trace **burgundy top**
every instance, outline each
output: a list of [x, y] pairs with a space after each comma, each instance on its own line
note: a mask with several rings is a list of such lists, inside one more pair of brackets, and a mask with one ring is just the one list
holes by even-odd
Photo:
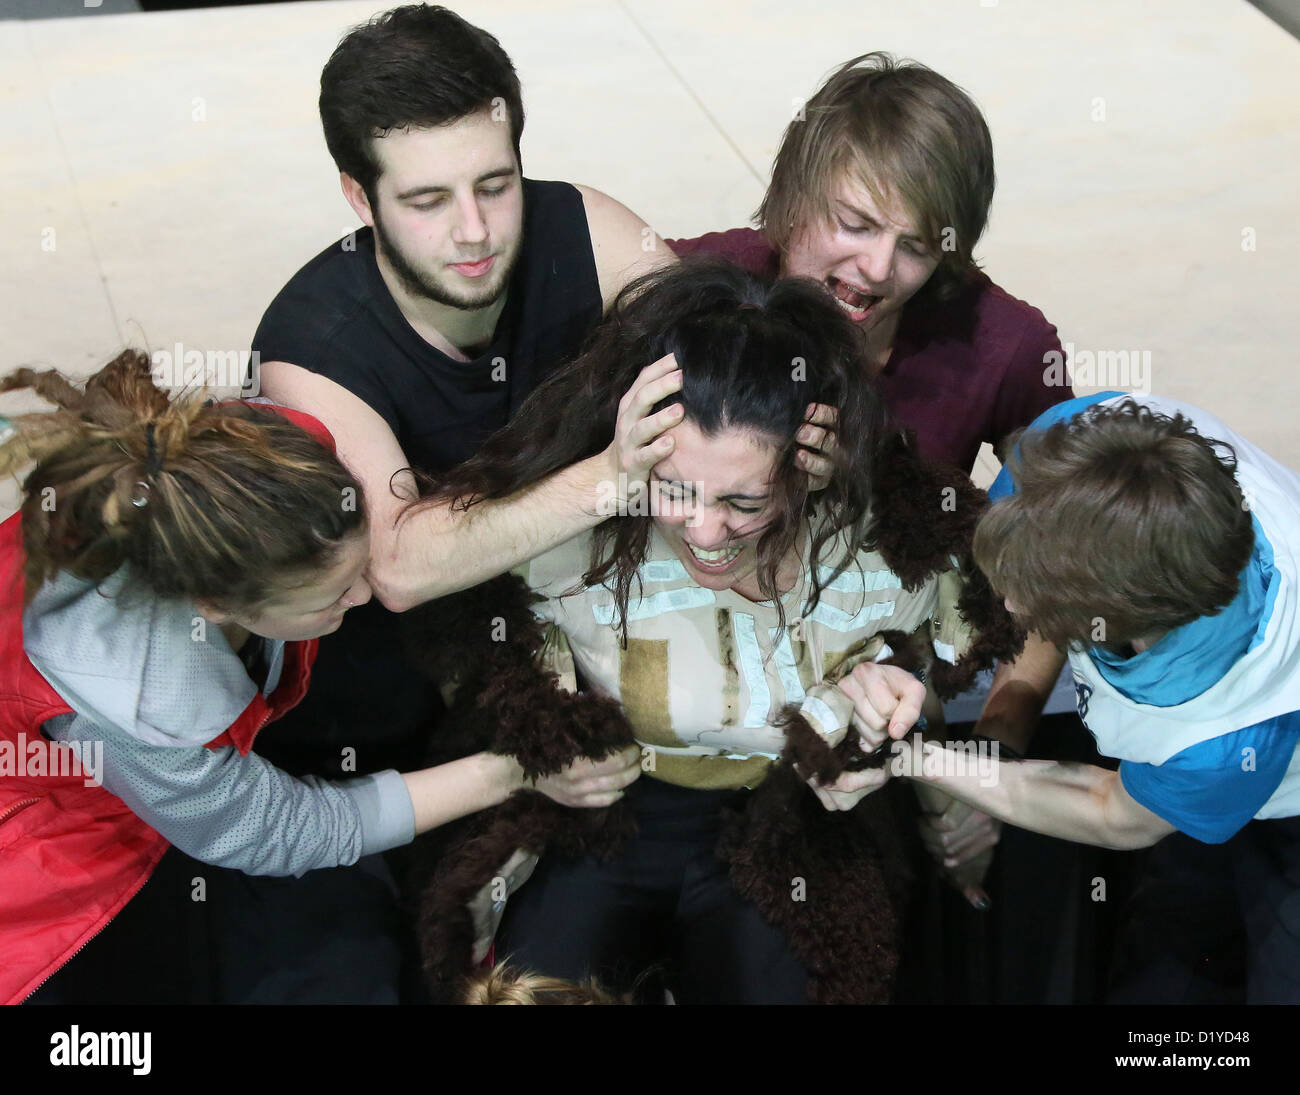
[[[1056, 331], [1039, 310], [1005, 292], [979, 272], [957, 298], [937, 305], [915, 296], [903, 309], [890, 361], [876, 379], [879, 392], [896, 419], [916, 431], [922, 454], [953, 463], [968, 472], [973, 466], [982, 441], [997, 447], [1008, 434], [1027, 425], [1049, 407], [1074, 397], [1070, 387], [1046, 385], [1044, 354], [1062, 349]], [[740, 228], [687, 240], [666, 241], [677, 255], [703, 254], [723, 256], [759, 276], [777, 277], [780, 259], [756, 229]]]

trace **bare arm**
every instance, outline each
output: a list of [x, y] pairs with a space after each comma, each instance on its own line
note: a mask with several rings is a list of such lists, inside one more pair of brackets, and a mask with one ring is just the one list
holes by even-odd
[[556, 775], [540, 779], [535, 784], [525, 781], [522, 768], [513, 757], [484, 752], [434, 767], [401, 775], [411, 798], [417, 835], [461, 817], [502, 803], [518, 789], [536, 789], [566, 807], [597, 808], [610, 805], [621, 797], [623, 789], [641, 775], [639, 747], [633, 745], [601, 761], [580, 758]]
[[334, 435], [339, 458], [363, 486], [370, 520], [371, 560], [368, 577], [380, 601], [392, 611], [404, 611], [425, 601], [476, 585], [556, 546], [605, 519], [611, 483], [644, 479], [650, 467], [671, 452], [671, 439], [658, 436], [680, 417], [677, 404], [645, 418], [652, 405], [680, 388], [680, 374], [669, 357], [644, 369], [621, 406], [615, 440], [604, 453], [560, 471], [510, 498], [486, 502], [457, 513], [446, 504], [404, 512], [416, 495], [416, 485], [400, 446], [386, 422], [362, 400], [331, 380], [282, 361], [262, 366], [263, 391], [278, 402], [316, 415]]
[[1056, 647], [1032, 631], [1021, 654], [1014, 662], [999, 664], [990, 692], [975, 728], [977, 734], [996, 739], [1019, 753], [1025, 753], [1046, 701], [1059, 677], [1065, 661], [1065, 655]]
[[1010, 824], [1058, 838], [1114, 849], [1130, 850], [1149, 846], [1175, 830], [1173, 826], [1132, 799], [1123, 787], [1118, 773], [1091, 765], [1050, 761], [1025, 761], [997, 763], [991, 772], [970, 772], [970, 764], [935, 743], [922, 746], [924, 758], [916, 752], [918, 748], [911, 740], [899, 743], [895, 770], [936, 788]]
[[614, 199], [598, 190], [578, 185], [584, 203], [604, 308], [608, 308], [623, 287], [636, 277], [661, 267], [678, 263], [677, 258], [658, 235], [641, 218]]
[[[371, 564], [368, 576], [379, 600], [392, 611], [404, 611], [433, 598], [470, 587], [506, 571], [588, 530], [609, 516], [610, 487], [624, 473], [630, 482], [644, 479], [649, 468], [671, 451], [671, 439], [654, 440], [677, 419], [670, 407], [649, 420], [643, 417], [651, 405], [680, 388], [680, 376], [667, 359], [645, 369], [632, 391], [638, 394], [620, 417], [618, 434], [606, 452], [563, 470], [508, 498], [481, 503], [468, 511], [453, 511], [447, 504], [403, 513], [418, 492], [405, 455], [385, 420], [358, 397], [332, 381], [290, 363], [274, 362], [262, 365], [263, 391], [274, 400], [317, 416], [335, 436], [339, 456], [365, 490], [371, 529]], [[604, 303], [608, 304], [631, 278], [676, 260], [669, 249], [635, 214], [601, 192], [581, 187]]]

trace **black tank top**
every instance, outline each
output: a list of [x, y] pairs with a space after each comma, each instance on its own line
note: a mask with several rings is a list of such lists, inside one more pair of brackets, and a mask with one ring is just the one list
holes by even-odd
[[427, 343], [404, 318], [378, 272], [373, 233], [368, 227], [326, 249], [299, 271], [272, 302], [255, 333], [252, 347], [263, 361], [285, 361], [325, 376], [360, 397], [387, 422], [413, 467], [436, 474], [470, 457], [488, 435], [503, 426], [525, 396], [560, 362], [572, 358], [601, 312], [600, 290], [581, 195], [568, 183], [524, 180], [524, 225], [520, 255], [510, 281], [506, 305], [489, 348], [471, 362], [455, 361]]
[[[507, 302], [489, 348], [472, 362], [455, 361], [425, 342], [404, 318], [379, 274], [370, 228], [321, 252], [291, 279], [266, 311], [252, 342], [262, 361], [287, 361], [329, 378], [362, 399], [388, 423], [412, 466], [434, 474], [469, 458], [492, 432], [504, 425], [530, 391], [559, 364], [576, 356], [584, 339], [602, 313], [599, 283], [581, 195], [571, 184], [524, 180], [524, 225], [520, 255], [510, 281]], [[339, 630], [322, 640], [309, 692], [303, 703], [258, 735], [258, 752], [291, 772], [343, 776], [393, 767], [405, 770], [422, 763], [423, 743], [441, 708], [440, 697], [403, 650], [401, 620], [374, 601], [347, 613]]]

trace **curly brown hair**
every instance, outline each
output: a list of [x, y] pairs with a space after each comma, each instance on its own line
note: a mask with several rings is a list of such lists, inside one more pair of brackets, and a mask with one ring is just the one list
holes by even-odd
[[1114, 406], [1094, 406], [1076, 418], [1024, 436], [1008, 464], [1017, 493], [993, 505], [980, 520], [973, 543], [975, 559], [999, 593], [1011, 600], [1032, 628], [1060, 646], [1126, 642], [1164, 632], [1219, 612], [1234, 598], [1254, 545], [1253, 519], [1235, 478], [1235, 453], [1228, 444], [1203, 437], [1185, 416], [1159, 414], [1129, 398]]

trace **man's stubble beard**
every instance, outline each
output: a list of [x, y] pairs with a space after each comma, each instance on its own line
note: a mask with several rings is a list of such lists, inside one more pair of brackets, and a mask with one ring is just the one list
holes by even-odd
[[396, 244], [383, 225], [377, 206], [372, 205], [376, 245], [395, 274], [409, 293], [445, 306], [467, 311], [478, 311], [490, 307], [499, 300], [507, 288], [519, 255], [521, 241], [517, 240], [512, 254], [498, 256], [493, 275], [497, 280], [494, 285], [471, 296], [458, 296], [445, 285], [415, 267]]

